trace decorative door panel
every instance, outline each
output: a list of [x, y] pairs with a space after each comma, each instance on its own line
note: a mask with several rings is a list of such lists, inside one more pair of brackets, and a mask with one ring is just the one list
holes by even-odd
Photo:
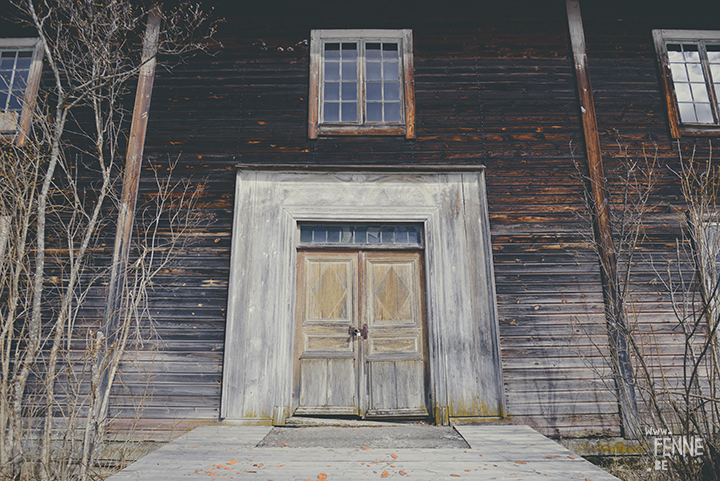
[[368, 403], [367, 416], [394, 416], [427, 415], [425, 396], [425, 343], [421, 278], [421, 254], [417, 252], [363, 252], [363, 287], [362, 292], [364, 321], [368, 326], [368, 335], [366, 359], [368, 374]]
[[296, 339], [296, 352], [300, 353], [296, 370], [298, 405], [297, 414], [321, 414], [354, 415], [359, 414], [357, 345], [348, 334], [349, 327], [355, 325], [357, 320], [357, 253], [308, 253], [300, 252], [298, 256], [298, 335]]
[[310, 250], [298, 252], [297, 320], [296, 351], [299, 355], [295, 368], [296, 415], [357, 415], [373, 417], [427, 416], [426, 399], [426, 353], [423, 311], [421, 252], [400, 250], [390, 252], [363, 250], [336, 252]]

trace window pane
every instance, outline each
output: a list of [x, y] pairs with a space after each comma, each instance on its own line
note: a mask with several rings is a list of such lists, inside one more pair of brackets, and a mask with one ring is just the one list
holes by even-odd
[[386, 81], [391, 80], [399, 80], [398, 72], [399, 74], [398, 67], [399, 63], [395, 62], [386, 62], [383, 64], [384, 72], [384, 78]]
[[370, 244], [379, 244], [380, 242], [380, 229], [379, 227], [369, 226], [367, 232], [367, 243]]
[[340, 43], [325, 43], [325, 60], [340, 60]]
[[0, 90], [0, 113], [1, 115], [4, 111], [6, 106], [8, 93], [6, 92], [8, 91]]
[[683, 47], [685, 60], [687, 62], [700, 62], [700, 58], [698, 49], [698, 45], [690, 44], [683, 44], [682, 47]]
[[357, 83], [353, 82], [342, 82], [342, 100], [357, 100]]
[[342, 122], [357, 122], [357, 103], [355, 102], [350, 103], [346, 102], [342, 102]]
[[303, 243], [308, 243], [312, 242], [312, 226], [310, 225], [301, 225], [300, 228], [300, 242]]
[[683, 62], [683, 57], [681, 47], [679, 44], [667, 44], [668, 57], [670, 62]]
[[323, 243], [327, 242], [327, 231], [326, 227], [322, 226], [314, 226], [313, 231], [313, 242], [318, 243]]
[[396, 82], [384, 83], [384, 101], [399, 101], [400, 97], [399, 88], [399, 83]]
[[366, 60], [380, 60], [381, 56], [380, 43], [370, 42], [366, 44]]
[[336, 81], [340, 80], [340, 76], [339, 72], [340, 64], [339, 62], [325, 62], [325, 81]]
[[677, 98], [678, 102], [692, 102], [692, 97], [689, 84], [685, 83], [676, 83], [674, 85]]
[[348, 244], [352, 242], [353, 238], [353, 230], [354, 230], [352, 226], [343, 226], [341, 227], [342, 231], [340, 243]]
[[339, 101], [340, 99], [339, 95], [340, 93], [340, 84], [336, 82], [326, 82], [324, 88], [324, 100]]
[[383, 43], [383, 59], [398, 59], [398, 43]]
[[357, 43], [342, 43], [342, 60], [356, 60], [357, 56]]
[[16, 94], [14, 93], [10, 95], [10, 97], [8, 107], [11, 110], [21, 111], [21, 103], [22, 99]]
[[720, 63], [720, 45], [706, 45], [706, 47], [708, 58], [710, 63]]
[[395, 229], [395, 244], [407, 244], [408, 242], [408, 234], [407, 230], [408, 230], [406, 226], [397, 226]]
[[409, 243], [414, 244], [420, 244], [421, 235], [421, 231], [420, 227], [409, 227], [408, 230]]
[[340, 120], [339, 113], [339, 103], [332, 102], [324, 102], [324, 121], [332, 122], [336, 122]]
[[342, 80], [357, 80], [357, 62], [342, 62]]
[[[29, 74], [29, 70], [22, 70], [16, 72], [14, 82], [13, 91], [19, 89], [23, 91], [27, 85], [27, 81]], [[23, 93], [21, 92], [14, 92], [19, 94]]]
[[676, 82], [688, 82], [687, 72], [684, 64], [670, 64], [673, 80]]
[[10, 80], [12, 75], [12, 71], [2, 70], [0, 70], [0, 88], [5, 89], [9, 88]]
[[368, 82], [366, 88], [366, 99], [372, 101], [378, 101], [382, 100], [382, 84], [379, 82]]
[[386, 244], [393, 244], [395, 240], [394, 231], [395, 230], [393, 226], [382, 226], [381, 229], [381, 243]]
[[0, 70], [11, 70], [14, 68], [15, 60], [15, 52], [3, 52], [0, 61]]
[[341, 234], [342, 230], [340, 226], [328, 226], [327, 231], [327, 243], [340, 243]]
[[694, 102], [697, 103], [702, 103], [709, 102], [709, 99], [705, 83], [700, 84], [696, 83], [690, 84]]
[[705, 81], [701, 65], [699, 64], [687, 64], [688, 77], [691, 82], [703, 82]]
[[31, 58], [26, 56], [21, 55], [26, 52], [20, 52], [19, 58], [17, 60], [16, 68], [20, 70], [29, 70], [31, 62]]
[[710, 124], [714, 123], [711, 107], [710, 103], [695, 104], [696, 109], [697, 117], [699, 123], [710, 123]]
[[364, 244], [368, 243], [367, 240], [367, 226], [356, 226], [355, 229], [355, 239], [354, 239], [356, 244]]
[[697, 122], [697, 120], [694, 109], [693, 104], [689, 103], [678, 103], [680, 113], [681, 121], [684, 123], [693, 123]]
[[368, 102], [366, 112], [368, 122], [382, 122], [382, 103], [376, 102]]
[[366, 62], [366, 74], [367, 80], [372, 81], [377, 81], [381, 80], [381, 62]]
[[710, 66], [711, 74], [712, 79], [715, 84], [720, 84], [720, 64], [716, 64], [718, 65], [712, 65]]
[[384, 107], [385, 107], [385, 122], [400, 122], [400, 102], [394, 102], [392, 103], [386, 103]]

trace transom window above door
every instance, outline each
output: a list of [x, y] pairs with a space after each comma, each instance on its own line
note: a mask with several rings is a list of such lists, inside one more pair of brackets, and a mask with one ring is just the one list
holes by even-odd
[[372, 224], [300, 223], [298, 225], [299, 247], [319, 247], [323, 246], [365, 248], [423, 248], [423, 231], [422, 224]]
[[320, 135], [404, 135], [409, 138], [414, 137], [414, 101], [412, 47], [412, 35], [410, 30], [313, 30], [311, 34], [309, 133], [310, 138], [316, 138]]

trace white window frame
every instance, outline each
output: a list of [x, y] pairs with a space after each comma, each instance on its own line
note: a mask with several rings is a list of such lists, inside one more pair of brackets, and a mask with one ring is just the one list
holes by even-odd
[[[716, 136], [720, 134], [720, 109], [717, 96], [714, 87], [720, 84], [720, 78], [712, 78], [704, 48], [704, 43], [720, 43], [720, 31], [698, 30], [681, 30], [657, 29], [652, 31], [654, 43], [661, 75], [661, 84], [667, 108], [671, 134], [673, 138], [677, 139], [684, 135], [695, 136]], [[699, 49], [703, 71], [714, 118], [714, 123], [683, 123], [681, 120], [676, 92], [671, 71], [667, 48], [668, 43], [687, 43], [701, 45]]]
[[4, 38], [0, 40], [0, 51], [9, 50], [17, 50], [32, 51], [31, 63], [28, 77], [28, 81], [23, 94], [22, 107], [22, 111], [13, 128], [6, 128], [4, 124], [5, 106], [0, 107], [0, 140], [7, 140], [14, 141], [17, 145], [22, 145], [26, 139], [30, 130], [32, 123], [32, 116], [41, 76], [43, 54], [42, 43], [39, 38]]
[[[309, 122], [308, 135], [312, 140], [324, 135], [403, 135], [407, 138], [415, 138], [414, 120], [415, 116], [415, 105], [412, 31], [408, 29], [353, 29], [349, 30], [311, 30], [310, 59]], [[401, 86], [401, 113], [403, 117], [399, 123], [369, 123], [364, 121], [365, 91], [364, 72], [359, 72], [358, 80], [359, 84], [358, 105], [360, 110], [357, 122], [323, 122], [322, 113], [323, 46], [325, 42], [358, 41], [361, 46], [368, 42], [379, 41], [398, 41], [401, 58], [400, 80]], [[360, 63], [364, 62], [359, 51]]]

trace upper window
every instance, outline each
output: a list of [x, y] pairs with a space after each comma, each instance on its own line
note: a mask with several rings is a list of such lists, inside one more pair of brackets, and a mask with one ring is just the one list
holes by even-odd
[[31, 124], [32, 110], [39, 83], [42, 66], [42, 51], [39, 39], [33, 38], [20, 38], [16, 39], [0, 39], [0, 136], [4, 138], [13, 138], [19, 143], [23, 142]]
[[663, 83], [673, 138], [678, 138], [682, 135], [701, 135], [708, 134], [715, 135], [720, 133], [720, 39], [720, 31], [653, 30], [653, 35], [663, 75]]
[[365, 134], [404, 135], [408, 138], [414, 138], [414, 96], [412, 50], [412, 35], [410, 30], [312, 30], [311, 35], [309, 116], [309, 137], [316, 138], [320, 135], [342, 135]]

